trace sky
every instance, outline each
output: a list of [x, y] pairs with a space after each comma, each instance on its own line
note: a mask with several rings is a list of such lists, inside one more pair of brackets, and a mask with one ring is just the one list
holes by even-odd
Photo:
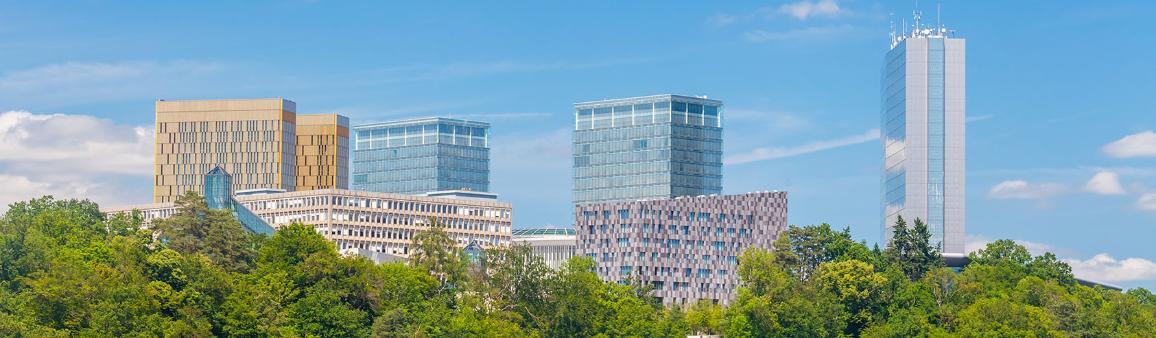
[[[154, 100], [279, 97], [296, 101], [299, 113], [340, 113], [356, 124], [426, 116], [447, 116], [491, 122], [491, 189], [513, 205], [515, 226], [568, 225], [570, 221], [572, 103], [581, 101], [659, 94], [704, 95], [724, 101], [724, 194], [783, 189], [790, 195], [789, 223], [800, 225], [829, 223], [872, 245], [881, 241], [879, 108], [880, 74], [891, 24], [910, 24], [914, 1], [816, 0], [700, 2], [645, 1], [380, 3], [367, 1], [35, 2], [0, 1], [0, 205], [49, 193], [59, 197], [85, 197], [107, 206], [150, 203]], [[1036, 253], [1052, 251], [1072, 265], [1076, 275], [1123, 286], [1156, 289], [1156, 66], [1155, 1], [943, 1], [937, 20], [967, 40], [967, 242], [970, 250], [996, 239], [1015, 239]], [[936, 23], [936, 2], [922, 1], [924, 23]]]

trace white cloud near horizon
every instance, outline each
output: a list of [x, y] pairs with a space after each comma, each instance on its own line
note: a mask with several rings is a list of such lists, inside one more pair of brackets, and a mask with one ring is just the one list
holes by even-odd
[[1127, 258], [1118, 260], [1105, 253], [1100, 253], [1086, 260], [1066, 258], [1061, 260], [1071, 266], [1073, 274], [1078, 277], [1100, 282], [1122, 282], [1152, 280], [1156, 278], [1156, 263], [1150, 260], [1142, 258]]
[[804, 0], [796, 2], [781, 5], [776, 12], [789, 15], [797, 19], [802, 20], [814, 17], [832, 17], [847, 14], [846, 10], [840, 7], [837, 0]]
[[38, 114], [25, 111], [9, 111], [0, 114], [0, 188], [0, 212], [5, 211], [9, 203], [50, 195], [60, 198], [87, 198], [95, 201], [112, 203], [139, 202], [149, 197], [135, 195], [151, 184], [154, 133], [151, 127], [120, 125], [108, 120], [86, 115]]
[[1064, 185], [1056, 183], [1031, 183], [1024, 180], [1007, 180], [999, 183], [992, 187], [988, 193], [989, 197], [997, 199], [1017, 199], [1038, 200], [1045, 199], [1065, 193], [1067, 189]]
[[880, 129], [872, 129], [862, 134], [848, 136], [831, 140], [818, 141], [799, 146], [789, 147], [769, 147], [757, 148], [747, 152], [729, 156], [724, 159], [723, 164], [728, 165], [741, 164], [759, 161], [791, 157], [816, 152], [874, 141], [879, 139], [880, 135]]
[[1104, 195], [1122, 195], [1127, 193], [1119, 181], [1119, 176], [1117, 173], [1109, 171], [1099, 171], [1085, 184], [1084, 190], [1095, 194]]
[[1141, 132], [1129, 135], [1105, 145], [1102, 149], [1102, 152], [1111, 157], [1118, 158], [1149, 157], [1156, 157], [1156, 133], [1151, 130]]
[[35, 114], [25, 111], [0, 112], [0, 162], [4, 162], [9, 168], [34, 168], [38, 172], [64, 171], [68, 173], [81, 172], [138, 175], [148, 175], [152, 173], [152, 150], [155, 136], [152, 129], [141, 126], [118, 125], [109, 120], [85, 115]]
[[[1073, 274], [1077, 277], [1098, 282], [1124, 282], [1156, 280], [1156, 264], [1148, 259], [1136, 257], [1117, 259], [1106, 253], [1101, 253], [1086, 259], [1080, 258], [1081, 255], [1073, 250], [1064, 249], [1041, 243], [1021, 240], [1013, 240], [1018, 244], [1024, 246], [1032, 255], [1037, 256], [1050, 252], [1054, 254], [1062, 261], [1071, 266]], [[992, 241], [982, 236], [968, 235], [965, 242], [965, 251], [969, 253], [985, 248]]]

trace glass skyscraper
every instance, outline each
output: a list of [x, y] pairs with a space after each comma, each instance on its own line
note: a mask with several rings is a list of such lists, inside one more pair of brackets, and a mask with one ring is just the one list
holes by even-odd
[[722, 167], [722, 102], [705, 98], [673, 95], [648, 96], [578, 103], [574, 105], [575, 123], [573, 158], [574, 177], [573, 200], [577, 204], [642, 200], [717, 194], [721, 193]]
[[434, 191], [455, 190], [489, 191], [489, 168], [488, 123], [445, 118], [422, 118], [374, 124], [354, 126], [355, 148], [353, 154], [353, 190], [407, 194], [421, 194]]
[[948, 29], [920, 26], [918, 14], [912, 32], [892, 33], [891, 49], [886, 56], [882, 74], [881, 119], [884, 146], [883, 191], [883, 218], [885, 236], [889, 239], [897, 217], [902, 216], [910, 226], [917, 217], [928, 224], [934, 245], [938, 243], [943, 253], [964, 253], [965, 215], [965, 39], [956, 38]]

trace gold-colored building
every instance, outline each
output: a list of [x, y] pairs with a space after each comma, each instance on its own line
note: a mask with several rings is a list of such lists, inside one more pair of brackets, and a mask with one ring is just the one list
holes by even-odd
[[[189, 190], [203, 193], [203, 175], [215, 165], [219, 165], [233, 175], [233, 190], [268, 189], [298, 190], [297, 182], [322, 182], [306, 186], [310, 189], [322, 187], [346, 188], [346, 165], [343, 161], [348, 158], [348, 120], [340, 115], [325, 115], [315, 118], [310, 115], [297, 115], [294, 101], [278, 98], [268, 99], [205, 100], [157, 100], [156, 105], [156, 141], [154, 165], [154, 202], [172, 202], [178, 196]], [[309, 138], [310, 145], [318, 149], [313, 160], [306, 159], [305, 164], [316, 162], [318, 167], [307, 167], [304, 172], [314, 176], [332, 175], [332, 179], [303, 179], [298, 177], [298, 119], [308, 120]], [[333, 137], [326, 138], [321, 126], [327, 116], [331, 116]], [[321, 168], [321, 159], [332, 152], [331, 168]], [[333, 140], [333, 145], [322, 143], [326, 140]], [[326, 186], [323, 182], [331, 182], [337, 186]]]
[[349, 123], [348, 118], [335, 114], [320, 114], [316, 115], [298, 115], [296, 126], [296, 191], [336, 188], [344, 189], [348, 188], [349, 138]]

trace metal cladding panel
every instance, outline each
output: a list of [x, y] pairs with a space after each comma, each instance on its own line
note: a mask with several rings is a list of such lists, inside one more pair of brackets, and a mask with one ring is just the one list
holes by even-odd
[[928, 120], [928, 41], [924, 39], [909, 39], [905, 41], [906, 53], [906, 115], [907, 119], [906, 130], [906, 202], [903, 210], [900, 214], [910, 223], [915, 218], [927, 219], [927, 202], [928, 188], [927, 182]]
[[964, 39], [945, 39], [945, 152], [945, 196], [944, 253], [964, 253], [964, 247], [966, 228], [966, 107], [966, 44]]

